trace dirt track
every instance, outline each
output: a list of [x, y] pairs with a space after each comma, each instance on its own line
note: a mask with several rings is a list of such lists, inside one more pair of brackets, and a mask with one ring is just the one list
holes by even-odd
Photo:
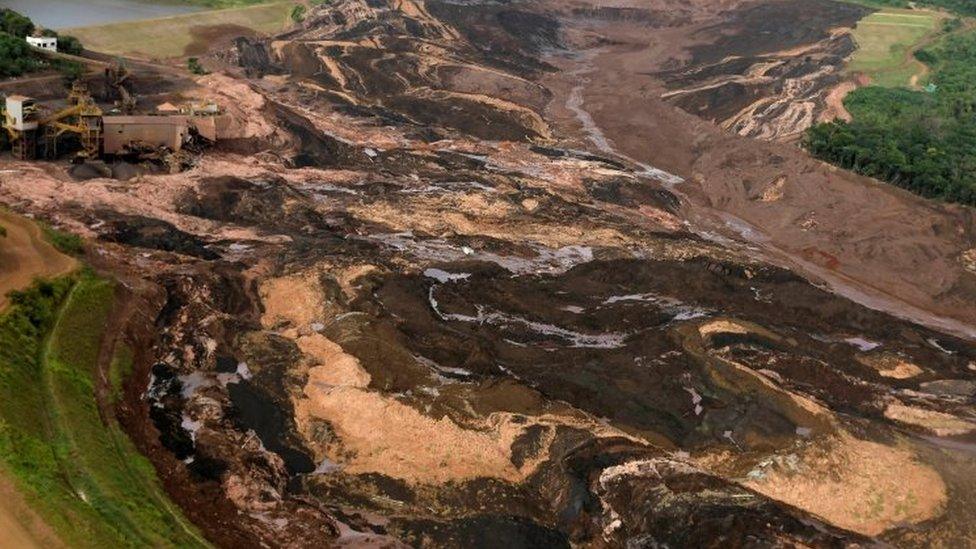
[[40, 277], [52, 277], [67, 273], [77, 267], [77, 261], [61, 253], [44, 240], [41, 229], [31, 221], [0, 210], [0, 225], [6, 229], [6, 238], [0, 238], [0, 310], [4, 309], [8, 303], [7, 292], [20, 289], [30, 284], [33, 279]]
[[48, 547], [64, 547], [57, 538], [52, 530], [40, 520], [6, 478], [0, 475], [0, 547], [22, 549]]
[[[27, 286], [34, 278], [56, 276], [73, 270], [78, 264], [75, 260], [59, 252], [45, 240], [39, 227], [27, 219], [0, 210], [0, 224], [6, 231], [6, 237], [0, 237], [0, 311], [8, 305], [7, 292]], [[53, 533], [34, 515], [4, 478], [0, 477], [0, 547], [51, 547], [55, 540]], [[30, 526], [25, 526], [25, 516]]]

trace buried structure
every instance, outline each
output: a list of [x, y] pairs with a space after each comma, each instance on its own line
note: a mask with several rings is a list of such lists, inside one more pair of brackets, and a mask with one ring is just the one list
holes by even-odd
[[[221, 112], [213, 103], [180, 105], [175, 110], [143, 115], [107, 114], [95, 101], [84, 84], [76, 82], [69, 93], [66, 106], [57, 110], [46, 109], [35, 99], [21, 95], [10, 95], [4, 100], [2, 122], [13, 156], [20, 160], [32, 160], [39, 157], [53, 159], [66, 152], [65, 148], [75, 148], [77, 157], [82, 160], [106, 157], [169, 157], [180, 154], [186, 145], [194, 141], [215, 142]], [[131, 110], [133, 103], [126, 100], [126, 110]], [[122, 97], [131, 97], [126, 92]]]

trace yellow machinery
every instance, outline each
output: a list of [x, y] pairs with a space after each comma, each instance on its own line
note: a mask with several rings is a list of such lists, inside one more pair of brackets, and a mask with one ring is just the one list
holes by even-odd
[[42, 140], [45, 156], [52, 158], [57, 157], [59, 140], [66, 134], [77, 135], [82, 148], [78, 156], [91, 158], [98, 157], [102, 134], [102, 110], [97, 106], [83, 83], [76, 81], [68, 97], [68, 107], [46, 116], [41, 115], [33, 99], [15, 95], [7, 97], [3, 120], [3, 127], [10, 137], [12, 153], [15, 157], [22, 160], [29, 160], [36, 157], [38, 148], [38, 133], [43, 132]]
[[47, 146], [47, 157], [52, 158], [57, 157], [58, 153], [57, 149], [60, 138], [67, 133], [77, 135], [82, 148], [79, 157], [94, 158], [99, 155], [102, 133], [102, 111], [96, 104], [83, 83], [76, 80], [68, 97], [69, 107], [41, 119], [38, 124], [45, 129], [45, 142]]
[[105, 68], [104, 73], [106, 86], [106, 90], [114, 90], [118, 97], [116, 104], [123, 115], [129, 115], [134, 113], [136, 106], [136, 98], [127, 88], [128, 81], [131, 74], [121, 59], [117, 59], [111, 66]]
[[141, 147], [155, 149], [157, 155], [167, 150], [178, 156], [184, 144], [192, 138], [201, 138], [207, 142], [217, 141], [222, 126], [221, 109], [214, 103], [207, 101], [189, 102], [178, 105], [161, 105], [154, 115], [135, 116], [128, 114], [135, 106], [134, 96], [124, 87], [129, 74], [123, 65], [117, 64], [106, 71], [107, 83], [115, 89], [121, 99], [117, 103], [122, 114], [113, 109], [108, 117], [93, 99], [87, 86], [79, 80], [74, 81], [64, 108], [51, 113], [42, 110], [33, 98], [17, 95], [8, 96], [0, 111], [0, 129], [8, 135], [13, 155], [20, 160], [30, 160], [39, 156], [50, 159], [58, 158], [63, 138], [74, 136], [82, 148], [77, 154], [77, 159], [93, 159], [106, 155], [113, 156], [138, 153], [148, 157], [153, 154], [139, 153]]

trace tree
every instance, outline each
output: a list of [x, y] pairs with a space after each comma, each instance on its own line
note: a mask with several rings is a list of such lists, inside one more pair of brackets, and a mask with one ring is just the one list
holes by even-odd
[[8, 8], [0, 8], [0, 30], [16, 37], [24, 38], [32, 34], [35, 29], [33, 22], [28, 18]]
[[6, 77], [19, 76], [26, 72], [36, 70], [39, 66], [38, 60], [34, 57], [34, 53], [24, 40], [8, 34], [0, 33], [0, 77]]
[[73, 55], [79, 55], [83, 52], [84, 48], [80, 40], [73, 36], [66, 35], [58, 36], [58, 51]]

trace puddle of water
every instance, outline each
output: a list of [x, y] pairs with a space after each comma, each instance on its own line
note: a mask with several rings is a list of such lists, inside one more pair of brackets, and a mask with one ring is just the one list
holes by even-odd
[[596, 334], [586, 334], [559, 327], [551, 324], [534, 321], [515, 315], [489, 310], [481, 305], [477, 306], [477, 316], [473, 316], [453, 313], [446, 313], [440, 310], [439, 305], [434, 296], [435, 285], [429, 291], [429, 303], [433, 311], [443, 320], [492, 325], [500, 328], [521, 332], [526, 328], [538, 335], [559, 339], [567, 343], [569, 347], [578, 348], [610, 349], [623, 347], [628, 334], [615, 332]]
[[664, 312], [673, 316], [673, 321], [686, 321], [711, 315], [714, 312], [705, 308], [688, 305], [674, 298], [659, 295], [651, 293], [645, 293], [641, 294], [634, 294], [615, 296], [610, 296], [603, 301], [603, 305], [610, 305], [623, 302], [641, 302], [650, 303], [658, 307]]
[[859, 337], [850, 337], [843, 340], [843, 341], [858, 348], [860, 351], [865, 352], [870, 351], [877, 348], [882, 344]]
[[429, 268], [424, 271], [424, 276], [436, 280], [441, 283], [445, 283], [469, 278], [472, 274], [468, 273], [452, 273], [436, 268]]
[[696, 416], [700, 416], [704, 409], [700, 404], [703, 399], [700, 395], [694, 388], [690, 387], [684, 387], [684, 390], [691, 395], [692, 404], [694, 407], [694, 412]]

